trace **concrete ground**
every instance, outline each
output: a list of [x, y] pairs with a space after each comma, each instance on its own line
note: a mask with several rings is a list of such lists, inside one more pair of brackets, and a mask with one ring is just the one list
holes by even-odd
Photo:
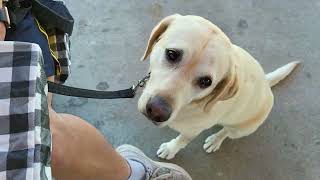
[[[196, 180], [299, 180], [320, 180], [320, 109], [318, 104], [320, 100], [319, 92], [320, 84], [319, 80], [320, 74], [320, 40], [319, 36], [320, 28], [320, 0], [314, 0], [303, 1], [297, 0], [248, 0], [244, 1], [228, 0], [196, 0], [159, 0], [153, 1], [141, 0], [119, 1], [89, 0], [75, 1], [67, 0], [66, 2], [75, 18], [75, 26], [72, 38], [72, 53], [73, 57], [72, 74], [67, 84], [74, 86], [104, 90], [112, 90], [126, 88], [146, 73], [147, 69], [147, 63], [138, 61], [142, 55], [150, 32], [154, 25], [165, 16], [175, 13], [200, 15], [207, 18], [222, 28], [234, 43], [243, 47], [259, 60], [267, 72], [291, 61], [298, 60], [302, 61], [302, 65], [286, 80], [274, 88], [275, 99], [275, 106], [267, 121], [253, 135], [237, 140], [226, 140], [218, 152], [211, 154], [207, 154], [203, 151], [202, 146], [205, 139], [213, 130], [206, 131], [183, 150], [172, 161], [184, 167], [192, 176]], [[139, 147], [149, 156], [156, 159], [156, 150], [161, 143], [169, 140], [178, 134], [167, 128], [159, 129], [143, 117], [137, 110], [136, 106], [138, 98], [126, 100], [96, 100], [55, 96], [55, 107], [57, 111], [75, 114], [87, 120], [100, 130], [115, 147], [126, 142]]]

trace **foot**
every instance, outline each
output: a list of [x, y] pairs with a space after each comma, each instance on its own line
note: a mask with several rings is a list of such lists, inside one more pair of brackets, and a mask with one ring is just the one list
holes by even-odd
[[163, 179], [182, 180], [192, 180], [192, 179], [188, 173], [182, 168], [181, 167], [174, 164], [154, 161], [147, 157], [142, 151], [135, 147], [130, 145], [122, 145], [117, 148], [117, 151], [126, 159], [128, 159], [140, 162], [145, 168], [146, 170], [146, 180], [158, 180]]
[[203, 149], [208, 153], [214, 152], [218, 150], [220, 147], [222, 143], [227, 136], [227, 134], [225, 130], [224, 129], [220, 131], [215, 134], [214, 134], [210, 136], [205, 140], [205, 145], [204, 143]]
[[177, 146], [176, 139], [174, 139], [169, 142], [168, 142], [161, 144], [157, 152], [158, 157], [161, 158], [169, 160], [170, 159], [174, 158], [177, 153], [181, 148]]

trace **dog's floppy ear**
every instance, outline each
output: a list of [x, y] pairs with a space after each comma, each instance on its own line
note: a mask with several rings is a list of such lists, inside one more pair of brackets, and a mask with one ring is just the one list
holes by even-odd
[[239, 87], [238, 84], [238, 80], [236, 70], [236, 66], [234, 65], [233, 64], [230, 70], [224, 79], [221, 80], [210, 94], [211, 95], [208, 95], [206, 99], [209, 99], [205, 102], [204, 111], [208, 112], [206, 111], [210, 110], [218, 101], [223, 101], [232, 98], [237, 92]]
[[160, 36], [164, 33], [169, 26], [171, 22], [175, 19], [176, 19], [176, 17], [180, 16], [179, 14], [175, 14], [166, 17], [157, 24], [153, 29], [150, 35], [148, 42], [147, 47], [144, 53], [144, 54], [141, 59], [142, 61], [146, 59], [149, 55], [151, 52], [154, 45], [158, 40]]

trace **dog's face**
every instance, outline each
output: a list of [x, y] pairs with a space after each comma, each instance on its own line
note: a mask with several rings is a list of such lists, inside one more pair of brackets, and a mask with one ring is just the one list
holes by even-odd
[[[190, 16], [172, 15], [162, 20], [153, 30], [150, 37], [146, 51], [143, 57], [144, 60], [150, 54], [150, 68], [151, 76], [138, 102], [138, 109], [157, 125], [162, 126], [167, 125], [170, 121], [174, 120], [180, 110], [187, 105], [194, 102], [205, 101], [207, 105], [219, 98], [226, 95], [225, 91], [230, 91], [230, 81], [234, 84], [234, 80], [229, 78], [231, 62], [231, 42], [220, 29], [208, 21], [200, 17], [194, 16]], [[225, 89], [228, 85], [229, 89]]]

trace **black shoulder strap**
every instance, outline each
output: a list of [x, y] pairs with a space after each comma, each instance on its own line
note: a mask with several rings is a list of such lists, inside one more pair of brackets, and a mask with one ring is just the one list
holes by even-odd
[[85, 98], [104, 99], [108, 99], [127, 98], [133, 98], [135, 95], [135, 90], [133, 87], [127, 89], [115, 91], [100, 91], [85, 89], [77, 88], [58, 84], [48, 81], [48, 91], [52, 93], [68, 96], [81, 97]]

